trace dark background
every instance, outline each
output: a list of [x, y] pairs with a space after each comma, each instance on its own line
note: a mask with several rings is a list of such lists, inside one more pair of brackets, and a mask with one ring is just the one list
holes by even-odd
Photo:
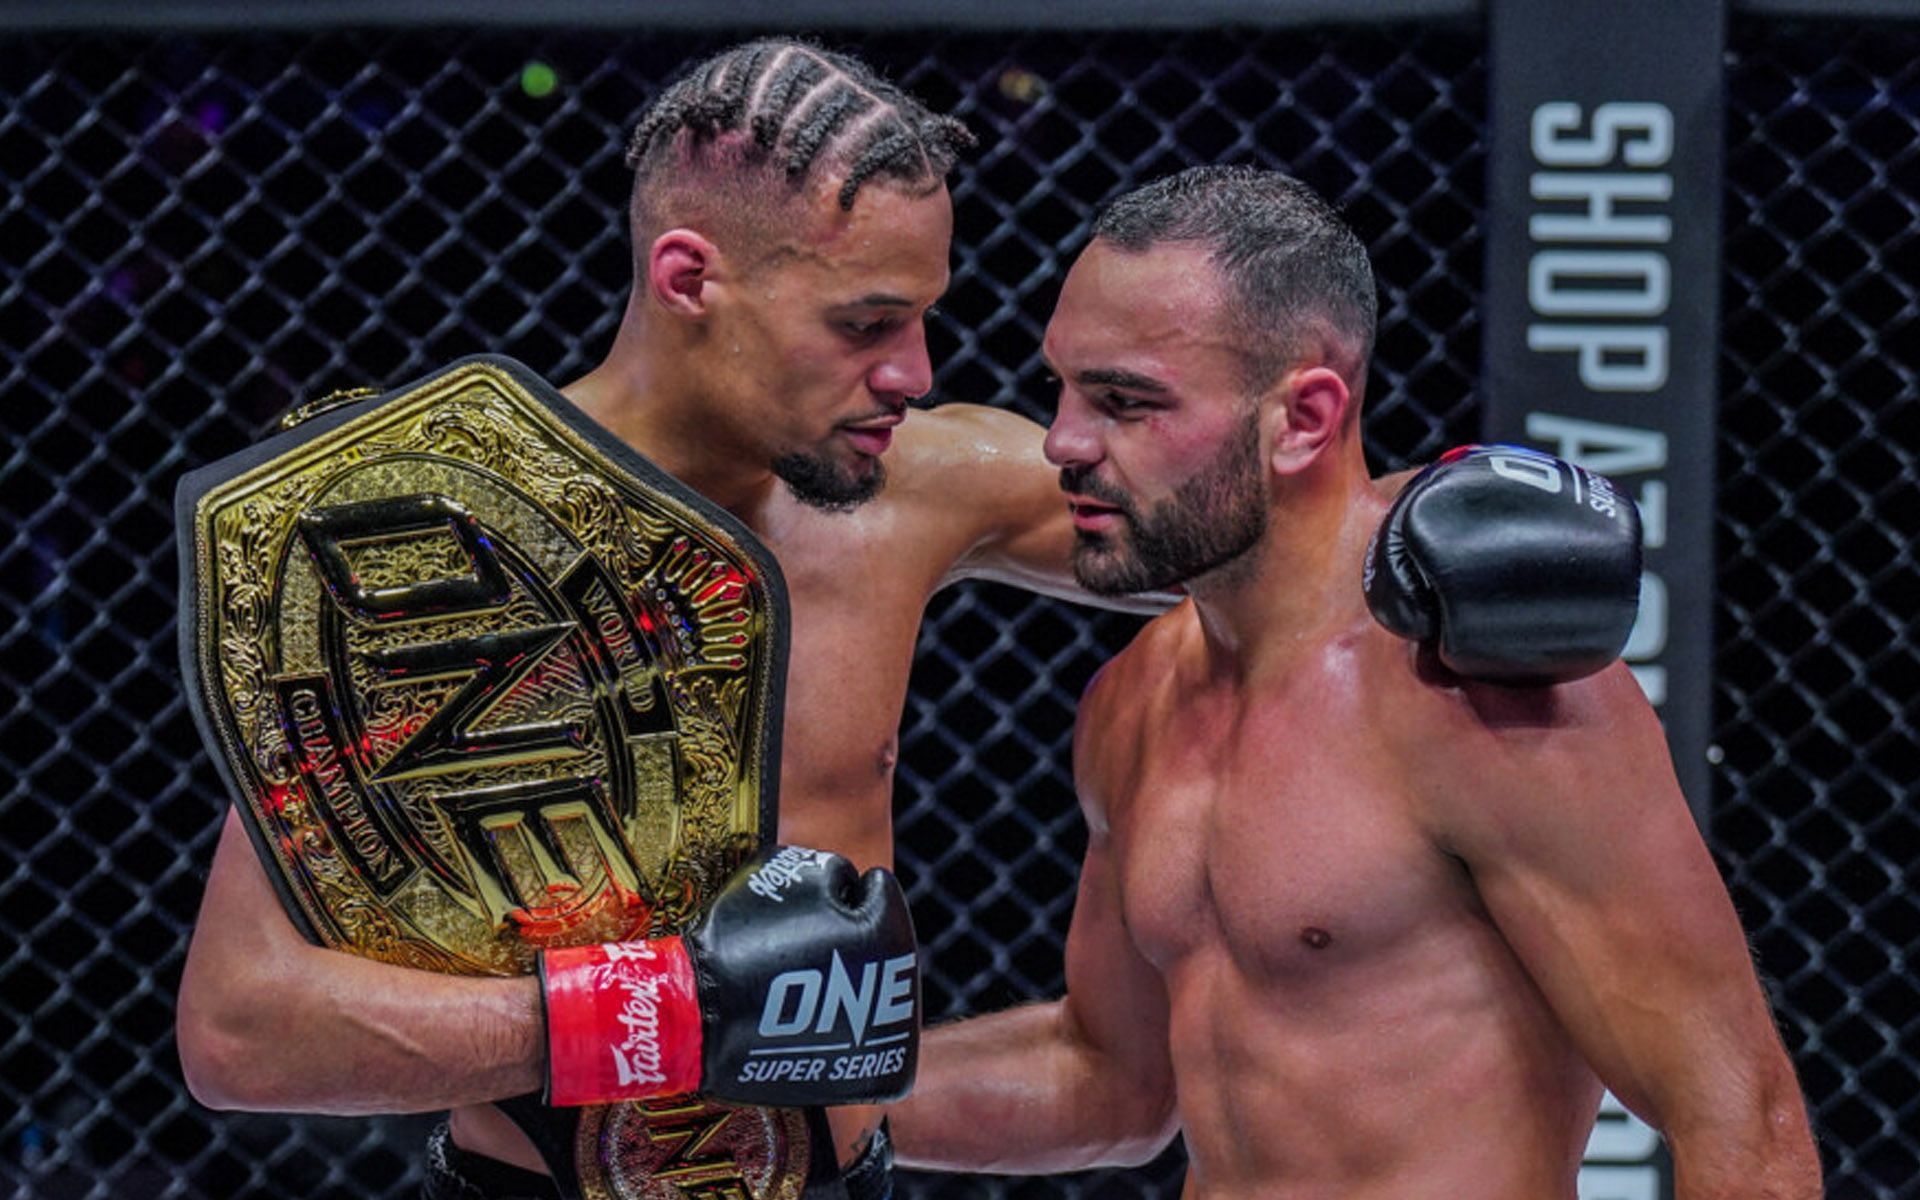
[[[171, 490], [182, 471], [248, 445], [292, 403], [345, 385], [396, 384], [471, 351], [502, 351], [563, 382], [593, 364], [609, 343], [628, 280], [622, 152], [627, 124], [678, 63], [736, 39], [732, 34], [408, 30], [250, 35], [0, 34], [0, 425], [0, 681], [0, 1177], [16, 1197], [396, 1197], [408, 1195], [423, 1123], [216, 1116], [185, 1095], [171, 1038], [171, 998], [225, 798], [198, 744], [176, 677]], [[1750, 933], [1811, 1102], [1835, 1197], [1920, 1197], [1920, 1061], [1915, 1055], [1920, 908], [1907, 887], [1920, 853], [1915, 722], [1920, 336], [1920, 28], [1906, 23], [1803, 23], [1737, 16], [1730, 41], [1719, 453], [1713, 845]], [[1383, 288], [1382, 332], [1366, 434], [1377, 466], [1402, 467], [1476, 435], [1487, 82], [1484, 31], [1474, 22], [1262, 32], [828, 36], [971, 125], [983, 142], [956, 180], [955, 284], [935, 323], [936, 399], [1000, 402], [1045, 420], [1049, 401], [1034, 351], [1060, 275], [1099, 200], [1190, 162], [1255, 161], [1291, 170], [1337, 201], [1369, 244]], [[977, 1011], [1055, 992], [1082, 831], [1064, 774], [1073, 698], [1137, 624], [984, 585], [953, 590], [932, 605], [904, 721], [897, 801], [902, 865], [931, 954], [934, 1013]], [[1027, 1182], [914, 1179], [907, 1195], [1176, 1195], [1177, 1150], [1146, 1172]], [[559, 86], [543, 98], [521, 86], [529, 61], [551, 65]]]

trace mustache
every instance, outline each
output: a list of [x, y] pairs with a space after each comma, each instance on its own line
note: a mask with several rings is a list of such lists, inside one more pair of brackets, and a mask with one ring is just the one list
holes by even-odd
[[1062, 491], [1077, 494], [1114, 507], [1130, 518], [1136, 516], [1130, 497], [1115, 487], [1100, 480], [1086, 467], [1070, 467], [1060, 470], [1059, 480]]
[[870, 413], [845, 419], [836, 423], [835, 428], [848, 428], [906, 414], [910, 406], [904, 404], [897, 406], [883, 406]]

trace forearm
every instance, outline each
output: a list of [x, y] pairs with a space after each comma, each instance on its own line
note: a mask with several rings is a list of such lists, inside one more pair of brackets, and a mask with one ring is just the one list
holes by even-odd
[[1819, 1200], [1823, 1193], [1819, 1159], [1798, 1090], [1790, 1077], [1746, 1112], [1730, 1118], [1718, 1116], [1670, 1131], [1667, 1136], [1674, 1161], [1676, 1200]]
[[542, 1085], [546, 1049], [536, 980], [463, 978], [405, 969], [310, 945], [291, 926], [249, 845], [238, 814], [228, 813], [184, 970], [176, 1009], [178, 1049], [189, 1086], [200, 1101], [217, 1108], [349, 1114], [430, 1110], [524, 1093]]
[[1175, 1128], [1171, 1083], [1103, 1054], [1080, 1037], [1064, 1000], [966, 1020], [929, 1031], [923, 1043], [918, 1077], [913, 1095], [890, 1111], [890, 1128], [901, 1165], [923, 1169], [1011, 1173], [1046, 1173], [1107, 1165], [1136, 1165], [1150, 1159], [1171, 1137]]
[[213, 1107], [342, 1115], [426, 1111], [503, 1098], [542, 1087], [545, 1053], [536, 980], [459, 978], [385, 965], [327, 950], [300, 946], [270, 970], [228, 976], [218, 997], [185, 985], [180, 1027], [181, 1058], [196, 1097]]

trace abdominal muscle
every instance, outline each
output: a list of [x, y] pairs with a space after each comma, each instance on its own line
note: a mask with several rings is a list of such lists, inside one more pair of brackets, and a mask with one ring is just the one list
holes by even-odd
[[1287, 980], [1252, 981], [1221, 945], [1197, 948], [1169, 973], [1174, 1061], [1190, 1166], [1187, 1197], [1265, 1196], [1293, 1200], [1408, 1200], [1472, 1196], [1479, 1200], [1573, 1200], [1579, 1158], [1597, 1108], [1601, 1086], [1568, 1041], [1538, 993], [1489, 925], [1439, 929], [1384, 961], [1349, 962]]

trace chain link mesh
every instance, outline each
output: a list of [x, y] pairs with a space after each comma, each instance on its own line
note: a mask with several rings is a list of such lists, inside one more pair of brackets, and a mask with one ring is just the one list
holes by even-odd
[[1911, 802], [1920, 783], [1920, 650], [1912, 631], [1920, 593], [1913, 546], [1920, 531], [1920, 64], [1920, 38], [1913, 27], [1783, 27], [1737, 23], [1732, 49], [1720, 461], [1715, 741], [1719, 759], [1712, 837], [1775, 994], [1822, 1140], [1834, 1196], [1920, 1195], [1920, 986], [1920, 906], [1911, 889], [1920, 854], [1920, 819]]
[[[731, 37], [409, 33], [164, 39], [56, 36], [0, 38], [0, 271], [5, 430], [1, 754], [8, 778], [0, 819], [1, 1175], [17, 1197], [403, 1197], [413, 1189], [422, 1122], [215, 1116], [186, 1098], [171, 1037], [171, 1000], [224, 798], [194, 734], [175, 676], [171, 493], [180, 472], [254, 441], [289, 404], [340, 386], [400, 382], [468, 352], [502, 351], [559, 380], [584, 372], [609, 345], [629, 275], [621, 152], [626, 124], [675, 66]], [[1916, 921], [1904, 887], [1916, 826], [1894, 804], [1913, 783], [1914, 652], [1895, 590], [1912, 594], [1915, 298], [1913, 68], [1920, 41], [1906, 34], [1801, 38], [1754, 26], [1741, 31], [1735, 86], [1720, 687], [1723, 787], [1714, 834], [1770, 974], [1827, 1138], [1838, 1195], [1895, 1196], [1914, 1173], [1913, 985], [1901, 976]], [[1382, 468], [1420, 460], [1475, 433], [1486, 73], [1477, 29], [1391, 28], [1273, 34], [885, 37], [844, 42], [982, 136], [956, 187], [955, 283], [933, 330], [938, 397], [1006, 403], [1045, 418], [1043, 371], [1034, 354], [1059, 276], [1096, 203], [1117, 189], [1194, 161], [1255, 160], [1289, 169], [1341, 203], [1372, 250], [1382, 284], [1382, 326], [1367, 445]], [[932, 949], [929, 1000], [938, 1016], [1054, 993], [1082, 835], [1064, 772], [1073, 698], [1137, 624], [983, 585], [951, 590], [931, 606], [906, 713], [896, 801], [901, 867]], [[1174, 1195], [1182, 1169], [1176, 1148], [1147, 1171], [1004, 1183], [917, 1176], [907, 1195]], [[558, 75], [549, 95], [524, 70], [537, 60]]]

